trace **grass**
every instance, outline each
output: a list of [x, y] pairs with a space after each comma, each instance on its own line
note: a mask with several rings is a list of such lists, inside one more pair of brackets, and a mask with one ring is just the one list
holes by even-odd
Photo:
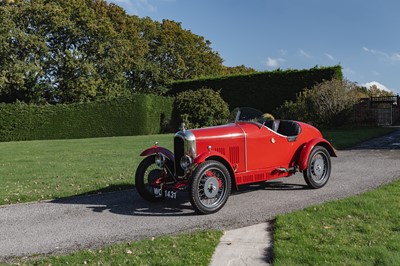
[[400, 180], [373, 191], [357, 196], [307, 208], [301, 211], [285, 215], [281, 215], [276, 218], [274, 240], [274, 265], [400, 265]]
[[144, 240], [131, 243], [118, 244], [106, 247], [96, 250], [83, 250], [68, 255], [60, 256], [54, 256], [33, 260], [25, 260], [15, 261], [14, 263], [20, 265], [172, 265], [176, 266], [197, 265], [208, 265], [221, 236], [222, 232], [219, 231], [207, 230], [173, 236], [165, 236], [159, 237], [149, 240]]
[[6, 142], [0, 143], [0, 205], [49, 199], [102, 191], [124, 189], [132, 187], [134, 183], [134, 176], [137, 166], [142, 159], [139, 155], [141, 151], [150, 146], [157, 140], [162, 145], [172, 147], [172, 134], [161, 135], [124, 137], [66, 140], [33, 141], [19, 142]]
[[362, 127], [360, 128], [334, 129], [328, 130], [322, 130], [323, 136], [337, 149], [343, 149], [348, 148], [358, 143], [377, 137], [388, 134], [396, 130], [396, 129], [392, 128], [378, 127]]

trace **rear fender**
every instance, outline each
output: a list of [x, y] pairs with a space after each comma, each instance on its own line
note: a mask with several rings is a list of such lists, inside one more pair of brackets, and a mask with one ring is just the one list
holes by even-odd
[[335, 150], [330, 143], [326, 140], [322, 138], [314, 138], [306, 143], [303, 147], [299, 158], [299, 171], [303, 171], [307, 169], [309, 157], [312, 150], [315, 146], [322, 146], [327, 149], [331, 157], [337, 157]]
[[156, 154], [160, 153], [166, 156], [169, 160], [173, 162], [174, 160], [174, 154], [170, 151], [167, 149], [163, 147], [155, 146], [153, 146], [143, 151], [140, 155], [141, 156], [150, 156], [148, 155]]

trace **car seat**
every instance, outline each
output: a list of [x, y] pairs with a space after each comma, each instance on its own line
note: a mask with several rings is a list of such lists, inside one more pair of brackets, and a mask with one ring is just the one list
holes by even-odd
[[278, 131], [280, 120], [266, 120], [264, 123], [265, 126], [276, 132]]
[[299, 135], [301, 131], [301, 127], [300, 126], [297, 122], [288, 120], [281, 120], [279, 124], [279, 126], [277, 132], [278, 133], [282, 135], [287, 136], [289, 141], [293, 141], [297, 140], [297, 136]]

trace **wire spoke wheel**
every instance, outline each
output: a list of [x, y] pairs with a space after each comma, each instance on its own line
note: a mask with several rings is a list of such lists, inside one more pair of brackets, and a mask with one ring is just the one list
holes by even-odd
[[158, 168], [155, 162], [155, 154], [144, 159], [140, 164], [137, 169], [135, 177], [135, 183], [136, 189], [140, 196], [146, 200], [153, 202], [162, 201], [164, 198], [162, 194], [156, 194], [154, 188], [156, 187], [154, 184], [165, 176], [165, 170]]
[[205, 214], [214, 213], [223, 207], [229, 197], [231, 189], [231, 178], [229, 172], [223, 164], [217, 161], [206, 161], [197, 167], [192, 176], [189, 194], [191, 202], [197, 213]]

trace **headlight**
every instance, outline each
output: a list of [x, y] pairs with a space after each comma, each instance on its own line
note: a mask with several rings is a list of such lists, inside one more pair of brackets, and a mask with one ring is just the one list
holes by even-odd
[[165, 159], [166, 160], [164, 155], [160, 153], [156, 155], [155, 160], [155, 164], [156, 164], [159, 169], [160, 167], [160, 169], [164, 167], [165, 163]]
[[187, 155], [186, 155], [182, 157], [180, 161], [181, 168], [184, 170], [187, 170], [190, 166], [192, 163], [193, 162], [191, 157]]

